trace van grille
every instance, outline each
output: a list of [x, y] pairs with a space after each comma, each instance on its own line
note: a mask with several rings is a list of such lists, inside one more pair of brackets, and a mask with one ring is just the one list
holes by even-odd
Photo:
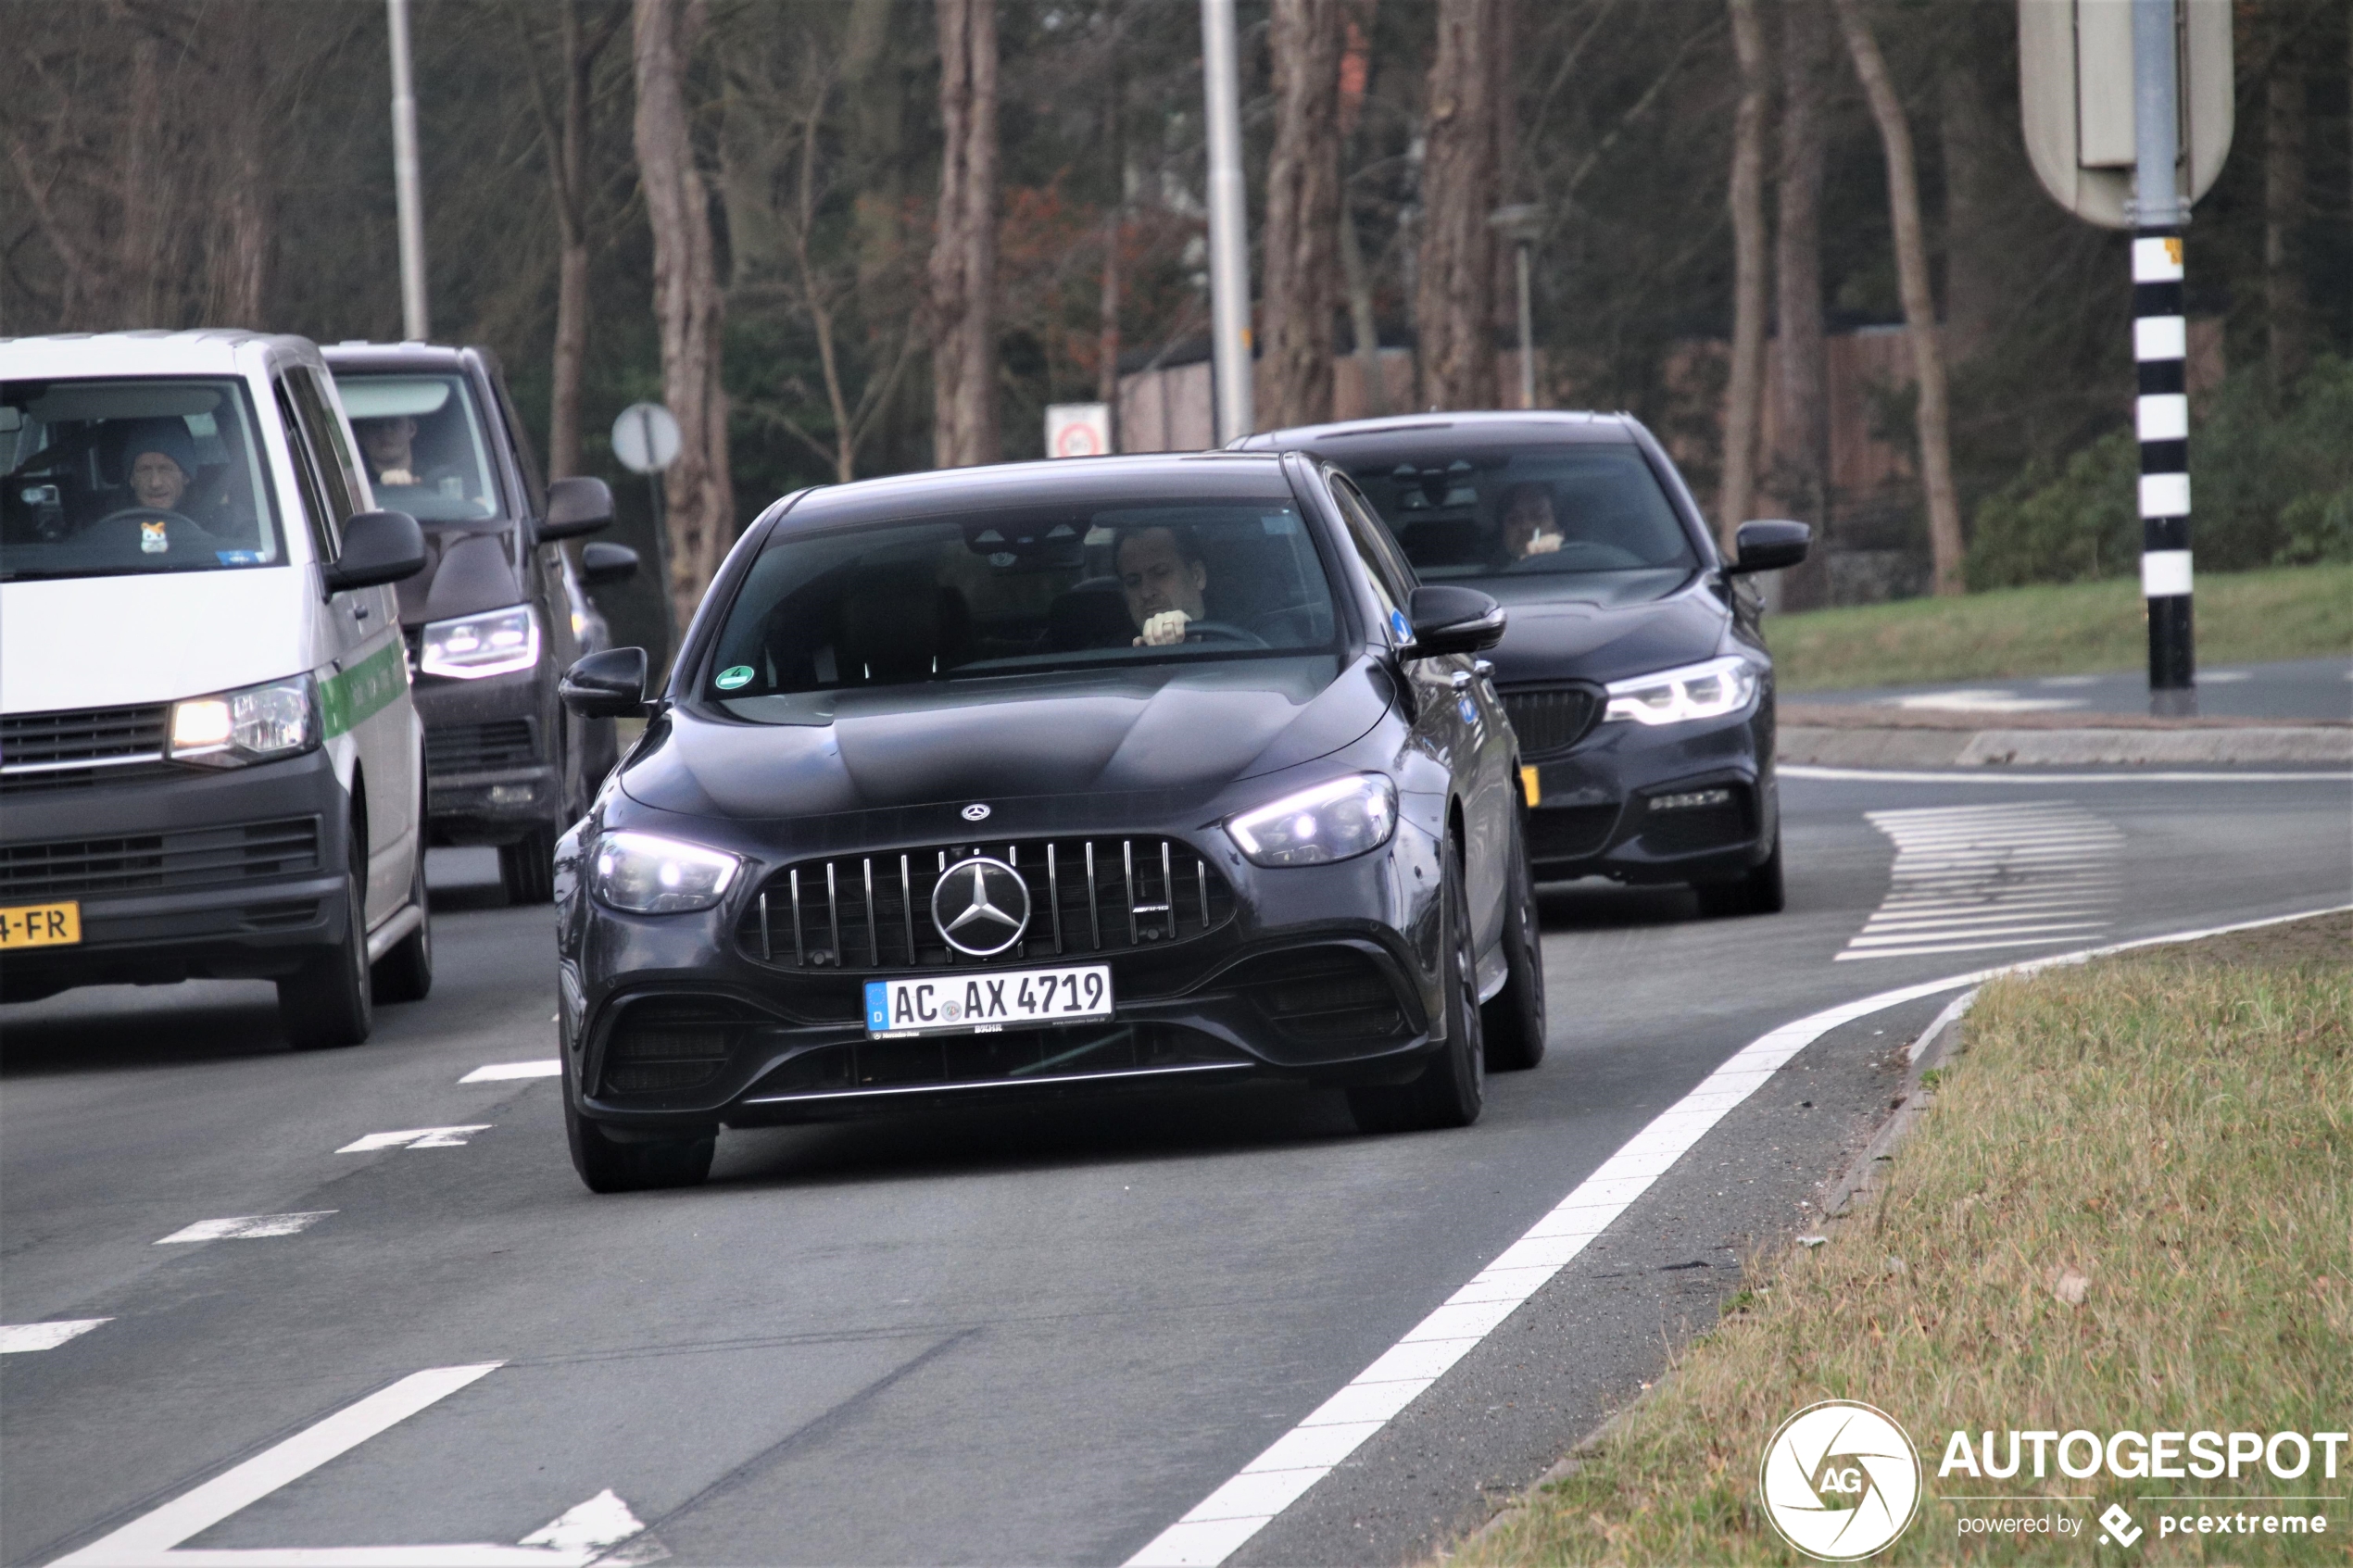
[[424, 738], [428, 773], [437, 775], [469, 772], [530, 765], [536, 760], [535, 724], [529, 717], [474, 723], [429, 725]]
[[0, 794], [120, 782], [176, 771], [163, 758], [169, 706], [156, 705], [12, 715], [0, 719]]
[[94, 839], [0, 846], [0, 901], [41, 897], [79, 897], [127, 892], [166, 891], [317, 871], [319, 863], [319, 819], [308, 816], [245, 825]]

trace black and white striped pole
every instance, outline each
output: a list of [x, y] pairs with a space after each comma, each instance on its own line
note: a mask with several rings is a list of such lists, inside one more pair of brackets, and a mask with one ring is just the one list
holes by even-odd
[[2196, 713], [2190, 485], [2187, 469], [2186, 322], [2183, 307], [2183, 231], [2188, 213], [2180, 191], [2177, 0], [2133, 0], [2135, 164], [2133, 257], [2134, 355], [2137, 373], [2136, 424], [2140, 446], [2139, 509], [2143, 529], [2142, 579], [2147, 621], [2149, 703], [2153, 715]]

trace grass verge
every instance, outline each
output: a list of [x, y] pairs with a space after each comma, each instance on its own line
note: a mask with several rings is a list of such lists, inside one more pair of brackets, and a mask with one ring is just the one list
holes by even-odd
[[[1951, 599], [1919, 599], [1773, 617], [1766, 626], [1783, 693], [2098, 671], [2139, 668], [2146, 659], [2144, 602], [2136, 580], [1995, 590]], [[2196, 633], [2202, 666], [2353, 654], [2353, 567], [2330, 565], [2200, 576], [2196, 583]]]
[[[2213, 1481], [2032, 1480], [1936, 1478], [1953, 1431], [2344, 1431], [2353, 1411], [2353, 916], [2341, 915], [1988, 985], [1967, 1022], [1969, 1047], [1944, 1073], [1933, 1104], [1898, 1154], [1876, 1210], [1849, 1219], [1821, 1246], [1757, 1263], [1725, 1321], [1620, 1418], [1579, 1464], [1471, 1543], [1457, 1561], [1478, 1564], [1805, 1562], [1774, 1534], [1758, 1500], [1757, 1469], [1769, 1436], [1785, 1417], [1824, 1398], [1865, 1400], [1893, 1414], [1919, 1448], [1927, 1479], [1919, 1513], [1883, 1561], [2082, 1558], [2098, 1537], [2097, 1513], [2120, 1501], [2146, 1530], [2134, 1553], [2153, 1561], [2347, 1562], [2353, 1547], [2353, 1452], [2333, 1480], [2248, 1477]], [[2334, 1494], [2325, 1536], [2162, 1537], [2148, 1494]], [[1960, 1534], [1963, 1517], [2068, 1515], [2084, 1525], [2074, 1538]], [[1967, 1494], [2089, 1495], [2087, 1502], [1955, 1505]], [[2208, 1512], [2260, 1510], [2261, 1504], [2219, 1501]]]

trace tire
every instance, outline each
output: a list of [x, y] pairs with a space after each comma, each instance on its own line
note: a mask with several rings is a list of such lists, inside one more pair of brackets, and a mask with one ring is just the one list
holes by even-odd
[[281, 1025], [294, 1049], [306, 1050], [344, 1047], [363, 1043], [371, 1032], [373, 1002], [371, 971], [367, 959], [364, 896], [366, 847], [356, 823], [350, 835], [352, 863], [346, 884], [346, 929], [344, 940], [318, 953], [295, 973], [277, 981]]
[[564, 1110], [565, 1128], [572, 1159], [579, 1177], [591, 1192], [601, 1194], [699, 1185], [707, 1180], [714, 1153], [717, 1130], [714, 1126], [695, 1136], [625, 1143], [611, 1139], [600, 1126], [579, 1114], [567, 1089]]
[[545, 904], [553, 900], [553, 857], [557, 835], [555, 828], [543, 823], [521, 840], [498, 847], [501, 884], [511, 905]]
[[1541, 1062], [1546, 1047], [1544, 991], [1540, 932], [1532, 876], [1516, 814], [1511, 854], [1511, 874], [1502, 941], [1507, 961], [1507, 980], [1503, 989], [1481, 1008], [1486, 1070], [1491, 1073], [1531, 1070]]
[[1443, 990], [1447, 1040], [1417, 1077], [1403, 1085], [1358, 1087], [1348, 1090], [1349, 1107], [1360, 1129], [1367, 1134], [1466, 1127], [1476, 1122], [1484, 1107], [1485, 1054], [1472, 935], [1460, 852], [1450, 845], [1445, 872]]
[[405, 1003], [424, 999], [430, 993], [434, 978], [430, 909], [422, 847], [419, 848], [412, 878], [410, 902], [425, 916], [417, 929], [393, 947], [374, 966], [372, 985], [375, 1000], [387, 1003]]
[[1711, 918], [1781, 912], [1785, 906], [1781, 840], [1778, 831], [1767, 859], [1740, 877], [1720, 882], [1693, 884], [1701, 915]]

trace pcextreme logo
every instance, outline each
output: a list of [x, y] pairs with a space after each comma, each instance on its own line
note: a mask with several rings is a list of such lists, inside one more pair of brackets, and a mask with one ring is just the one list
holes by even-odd
[[1760, 1469], [1760, 1490], [1768, 1518], [1780, 1535], [1798, 1551], [1821, 1561], [1844, 1562], [1869, 1557], [1897, 1538], [1912, 1522], [1922, 1496], [1922, 1468], [1909, 1437], [1891, 1417], [1868, 1404], [1832, 1399], [1805, 1408], [1783, 1423], [1768, 1444]]

